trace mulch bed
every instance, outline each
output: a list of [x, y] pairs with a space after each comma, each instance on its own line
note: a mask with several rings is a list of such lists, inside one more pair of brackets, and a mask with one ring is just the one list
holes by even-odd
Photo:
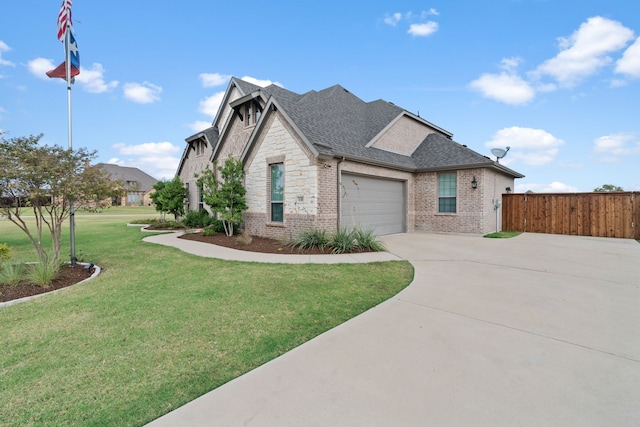
[[223, 233], [217, 233], [211, 236], [203, 236], [201, 232], [196, 233], [186, 233], [178, 238], [197, 241], [235, 249], [239, 250], [263, 253], [282, 254], [330, 254], [332, 249], [327, 249], [322, 251], [317, 248], [312, 248], [301, 251], [297, 248], [293, 248], [277, 240], [267, 238], [252, 236], [250, 243], [243, 242], [242, 236], [227, 236]]
[[45, 293], [70, 286], [80, 282], [90, 277], [96, 269], [93, 267], [88, 269], [81, 265], [74, 267], [66, 264], [61, 267], [59, 276], [46, 288], [30, 283], [22, 283], [14, 286], [8, 285], [0, 285], [0, 302], [5, 302], [21, 298]]

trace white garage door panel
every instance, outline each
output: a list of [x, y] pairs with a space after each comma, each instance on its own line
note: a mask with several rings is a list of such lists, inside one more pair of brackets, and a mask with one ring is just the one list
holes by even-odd
[[370, 227], [379, 235], [405, 232], [405, 194], [403, 182], [371, 177], [360, 176], [342, 173], [341, 224], [345, 227]]

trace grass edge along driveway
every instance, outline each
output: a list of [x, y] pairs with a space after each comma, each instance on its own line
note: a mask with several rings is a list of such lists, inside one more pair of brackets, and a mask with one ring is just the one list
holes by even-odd
[[[126, 218], [78, 217], [76, 251], [104, 269], [99, 277], [86, 283], [34, 301], [0, 309], [0, 341], [3, 350], [0, 359], [0, 420], [7, 425], [142, 425], [241, 375], [392, 297], [411, 282], [414, 270], [408, 262], [326, 265], [311, 264], [294, 265], [231, 262], [192, 256], [173, 248], [142, 242], [143, 234], [136, 228], [126, 227]], [[30, 249], [22, 235], [0, 221], [0, 235], [23, 259]]]

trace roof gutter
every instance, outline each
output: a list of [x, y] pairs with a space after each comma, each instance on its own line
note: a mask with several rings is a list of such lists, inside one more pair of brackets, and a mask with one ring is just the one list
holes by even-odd
[[371, 165], [384, 167], [392, 169], [397, 170], [408, 172], [415, 172], [417, 168], [413, 167], [406, 167], [400, 166], [387, 162], [378, 161], [363, 157], [350, 155], [346, 153], [334, 152], [333, 155], [334, 158], [342, 158], [342, 160], [350, 160]]

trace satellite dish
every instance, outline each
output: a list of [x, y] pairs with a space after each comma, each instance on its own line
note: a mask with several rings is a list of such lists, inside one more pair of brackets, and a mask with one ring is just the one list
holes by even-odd
[[506, 147], [506, 149], [496, 148], [491, 149], [491, 153], [496, 156], [496, 162], [500, 163], [499, 162], [500, 159], [505, 157], [510, 148], [511, 147]]

